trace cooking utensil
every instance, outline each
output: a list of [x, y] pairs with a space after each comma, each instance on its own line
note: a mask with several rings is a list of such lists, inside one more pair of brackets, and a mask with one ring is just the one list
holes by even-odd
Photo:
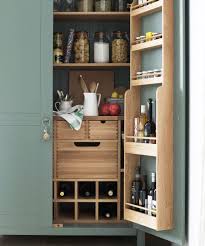
[[91, 93], [95, 93], [96, 87], [96, 85], [97, 87], [96, 82], [95, 83], [94, 81], [90, 83], [89, 88]]
[[84, 92], [89, 92], [89, 91], [86, 84], [85, 80], [84, 80], [82, 75], [78, 76], [80, 77], [80, 84], [83, 91]]
[[99, 85], [99, 81], [97, 84], [94, 92], [97, 93]]

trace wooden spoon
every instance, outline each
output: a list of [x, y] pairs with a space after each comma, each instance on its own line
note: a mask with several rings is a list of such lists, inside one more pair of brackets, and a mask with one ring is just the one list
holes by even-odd
[[86, 93], [89, 92], [86, 84], [85, 80], [84, 80], [82, 75], [80, 75], [80, 84], [83, 91], [84, 92]]
[[89, 86], [89, 87], [91, 93], [95, 93], [96, 87], [96, 85], [97, 87], [96, 82], [91, 82]]

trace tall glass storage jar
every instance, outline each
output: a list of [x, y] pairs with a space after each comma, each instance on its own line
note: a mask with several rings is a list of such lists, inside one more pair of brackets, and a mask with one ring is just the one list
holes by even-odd
[[89, 63], [89, 57], [90, 59], [89, 52], [90, 49], [89, 44], [88, 33], [86, 32], [76, 32], [75, 35], [74, 47], [74, 51], [75, 63]]
[[62, 0], [62, 7], [64, 12], [74, 12], [76, 10], [75, 5], [76, 1], [74, 0]]
[[93, 0], [78, 0], [77, 3], [77, 10], [80, 12], [92, 12], [93, 10]]
[[112, 8], [112, 1], [110, 0], [95, 0], [95, 11], [98, 12], [110, 12]]
[[128, 1], [126, 0], [114, 0], [113, 3], [113, 7], [115, 11], [120, 12], [127, 11], [127, 7]]
[[53, 8], [54, 12], [62, 11], [61, 10], [61, 0], [53, 0]]
[[124, 33], [120, 31], [115, 31], [117, 32], [113, 32], [112, 37], [113, 35], [112, 42], [112, 62], [115, 63], [127, 63], [128, 61], [128, 43], [127, 39], [124, 34]]
[[94, 44], [94, 62], [97, 63], [108, 63], [109, 61], [109, 40], [106, 33], [102, 32], [97, 32], [95, 33]]

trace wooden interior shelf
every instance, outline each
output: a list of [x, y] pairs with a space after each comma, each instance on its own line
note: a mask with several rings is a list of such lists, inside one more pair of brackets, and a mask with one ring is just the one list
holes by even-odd
[[162, 77], [155, 77], [155, 78], [139, 79], [132, 79], [131, 81], [131, 85], [134, 86], [140, 86], [147, 85], [162, 84], [163, 82]]
[[142, 5], [134, 5], [131, 12], [131, 17], [140, 17], [155, 13], [156, 12], [158, 12], [162, 10], [163, 2], [163, 0], [157, 0], [159, 1], [152, 0], [147, 2], [149, 3], [148, 4], [144, 6]]
[[157, 156], [157, 145], [155, 144], [139, 143], [130, 142], [126, 142], [125, 145], [125, 153], [138, 155], [153, 156], [153, 157]]
[[149, 41], [142, 43], [138, 44], [134, 44], [132, 45], [131, 50], [133, 52], [138, 51], [142, 51], [154, 49], [162, 47], [163, 40], [161, 37], [160, 39], [156, 39], [156, 40]]
[[61, 21], [75, 20], [80, 21], [129, 21], [130, 19], [130, 12], [54, 12], [54, 20]]
[[53, 65], [54, 69], [106, 69], [123, 68], [129, 68], [130, 66], [130, 64], [128, 63], [69, 63], [65, 64], [66, 63], [62, 64], [55, 64]]

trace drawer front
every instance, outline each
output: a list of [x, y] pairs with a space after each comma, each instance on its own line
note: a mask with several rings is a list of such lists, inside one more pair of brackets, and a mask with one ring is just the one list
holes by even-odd
[[118, 178], [118, 147], [117, 142], [108, 142], [104, 141], [96, 142], [71, 142], [61, 141], [56, 144], [57, 149], [56, 164], [57, 178], [82, 179], [104, 178], [107, 179]]
[[111, 140], [118, 139], [118, 121], [89, 121], [88, 133], [89, 139], [94, 139]]
[[80, 130], [78, 131], [71, 129], [67, 122], [63, 121], [56, 121], [55, 124], [56, 139], [59, 140], [81, 140], [86, 139], [87, 135], [86, 134], [86, 122], [82, 122], [82, 125]]

